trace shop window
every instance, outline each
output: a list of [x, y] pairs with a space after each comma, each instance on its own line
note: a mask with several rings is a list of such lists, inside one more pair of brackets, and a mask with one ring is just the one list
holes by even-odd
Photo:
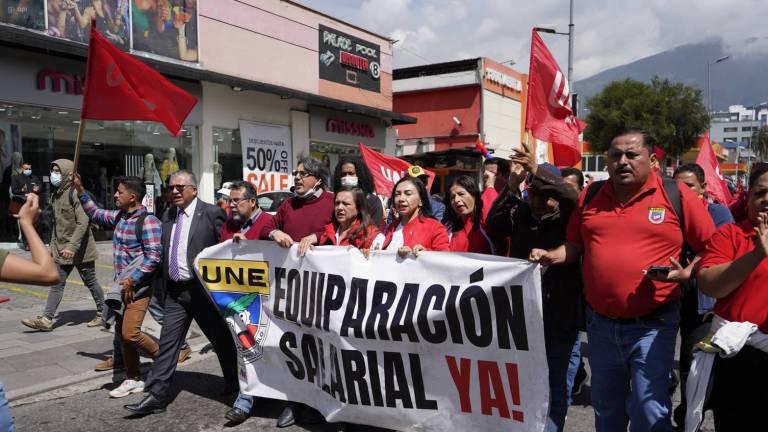
[[214, 184], [215, 190], [220, 189], [223, 183], [239, 180], [243, 179], [243, 165], [242, 148], [239, 129], [232, 129], [213, 127], [213, 137], [214, 159], [215, 163], [214, 168]]
[[[89, 120], [85, 125], [78, 170], [86, 187], [94, 196], [99, 205], [106, 208], [114, 208], [114, 182], [117, 177], [129, 175], [142, 177], [154, 190], [155, 213], [159, 213], [169, 204], [160, 199], [164, 184], [172, 172], [181, 168], [189, 169], [198, 174], [198, 126], [184, 125], [180, 137], [174, 137], [160, 124], [140, 121], [132, 122], [99, 121]], [[8, 212], [1, 207], [6, 204], [14, 154], [19, 154], [23, 160], [32, 164], [34, 174], [43, 181], [42, 202], [47, 203], [51, 188], [48, 177], [51, 163], [56, 159], [73, 159], [80, 112], [75, 110], [5, 103], [0, 101], [0, 165], [2, 176], [0, 183], [0, 238], [8, 239], [12, 236], [3, 217]]]

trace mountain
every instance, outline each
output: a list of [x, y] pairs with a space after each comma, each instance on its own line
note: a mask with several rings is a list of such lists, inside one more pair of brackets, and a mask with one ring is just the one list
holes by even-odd
[[[599, 92], [612, 81], [630, 78], [647, 82], [655, 75], [702, 89], [705, 105], [707, 101], [707, 63], [731, 53], [725, 49], [721, 40], [711, 40], [702, 43], [683, 45], [624, 65], [609, 69], [574, 83], [575, 92], [579, 94], [580, 104], [580, 115], [584, 115], [583, 110], [588, 99]], [[711, 67], [712, 106], [718, 110], [726, 110], [729, 105], [754, 105], [768, 101], [768, 86], [764, 83], [768, 75], [768, 57], [763, 53], [743, 54], [732, 54], [729, 59]], [[746, 45], [755, 40], [746, 40]]]

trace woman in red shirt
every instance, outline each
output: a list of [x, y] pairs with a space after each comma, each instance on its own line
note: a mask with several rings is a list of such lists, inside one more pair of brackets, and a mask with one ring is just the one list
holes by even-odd
[[483, 218], [483, 204], [480, 191], [475, 180], [469, 176], [463, 175], [454, 179], [445, 195], [446, 210], [445, 215], [445, 223], [450, 243], [450, 251], [457, 252], [470, 252], [486, 254], [494, 254], [495, 250], [490, 239], [484, 229], [485, 222]]
[[[714, 309], [717, 316], [730, 322], [746, 322], [758, 325], [758, 332], [768, 333], [768, 233], [768, 163], [758, 163], [750, 174], [747, 207], [747, 219], [736, 224], [723, 225], [712, 237], [703, 255], [697, 277], [699, 290], [717, 299]], [[763, 414], [768, 404], [768, 356], [767, 348], [758, 349], [747, 344], [735, 356], [727, 358], [716, 357], [713, 370], [714, 376], [710, 401], [714, 412], [715, 427], [717, 431], [745, 430], [768, 430], [768, 418]]]
[[299, 255], [303, 256], [314, 244], [323, 245], [353, 246], [359, 249], [369, 249], [379, 232], [378, 228], [373, 224], [367, 211], [366, 194], [360, 187], [342, 186], [336, 193], [334, 200], [334, 221], [324, 226], [322, 234], [317, 242], [315, 234], [303, 238], [299, 246]]
[[441, 223], [434, 219], [427, 191], [423, 182], [417, 178], [408, 176], [400, 179], [393, 188], [392, 199], [398, 219], [388, 225], [382, 233], [374, 241], [373, 247], [383, 249], [397, 249], [399, 256], [404, 257], [411, 253], [417, 256], [419, 252], [424, 250], [435, 251], [446, 251], [450, 250], [449, 240], [445, 229]]

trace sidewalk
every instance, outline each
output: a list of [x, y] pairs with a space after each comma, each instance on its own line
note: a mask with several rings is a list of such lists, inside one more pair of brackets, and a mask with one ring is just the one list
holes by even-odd
[[[95, 315], [95, 306], [89, 291], [83, 284], [76, 270], [70, 275], [62, 302], [59, 307], [52, 332], [39, 332], [23, 326], [20, 321], [25, 318], [33, 318], [43, 312], [49, 288], [15, 284], [0, 283], [0, 296], [10, 297], [10, 301], [0, 304], [0, 379], [4, 384], [8, 397], [11, 401], [95, 378], [112, 375], [112, 371], [98, 372], [93, 371], [94, 365], [111, 355], [113, 334], [101, 328], [89, 328], [85, 325]], [[100, 243], [97, 265], [97, 277], [106, 293], [109, 289], [113, 275], [112, 264], [112, 243]], [[208, 342], [194, 322], [187, 339], [195, 355]], [[160, 326], [147, 314], [144, 323], [145, 331], [159, 339]], [[13, 249], [12, 254], [24, 255], [29, 253]], [[149, 365], [150, 360], [142, 359]]]

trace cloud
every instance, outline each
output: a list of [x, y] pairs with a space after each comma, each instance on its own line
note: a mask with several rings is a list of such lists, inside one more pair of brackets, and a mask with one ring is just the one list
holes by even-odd
[[[530, 45], [530, 33], [533, 25], [554, 24], [561, 32], [568, 32], [568, 0], [537, 0], [532, 2], [520, 0], [367, 0], [362, 2], [351, 0], [302, 0], [306, 5], [401, 41], [395, 45], [395, 68], [472, 57], [486, 56], [499, 61], [514, 59], [518, 70], [527, 71]], [[575, 2], [574, 79], [585, 78], [608, 68], [615, 67], [680, 45], [720, 38], [728, 54], [736, 56], [768, 55], [768, 31], [763, 22], [768, 13], [768, 0], [746, 0], [738, 4], [721, 0], [645, 0], [641, 1], [619, 0], [580, 0]], [[568, 45], [566, 36], [544, 35], [544, 39], [564, 70], [566, 70]]]

